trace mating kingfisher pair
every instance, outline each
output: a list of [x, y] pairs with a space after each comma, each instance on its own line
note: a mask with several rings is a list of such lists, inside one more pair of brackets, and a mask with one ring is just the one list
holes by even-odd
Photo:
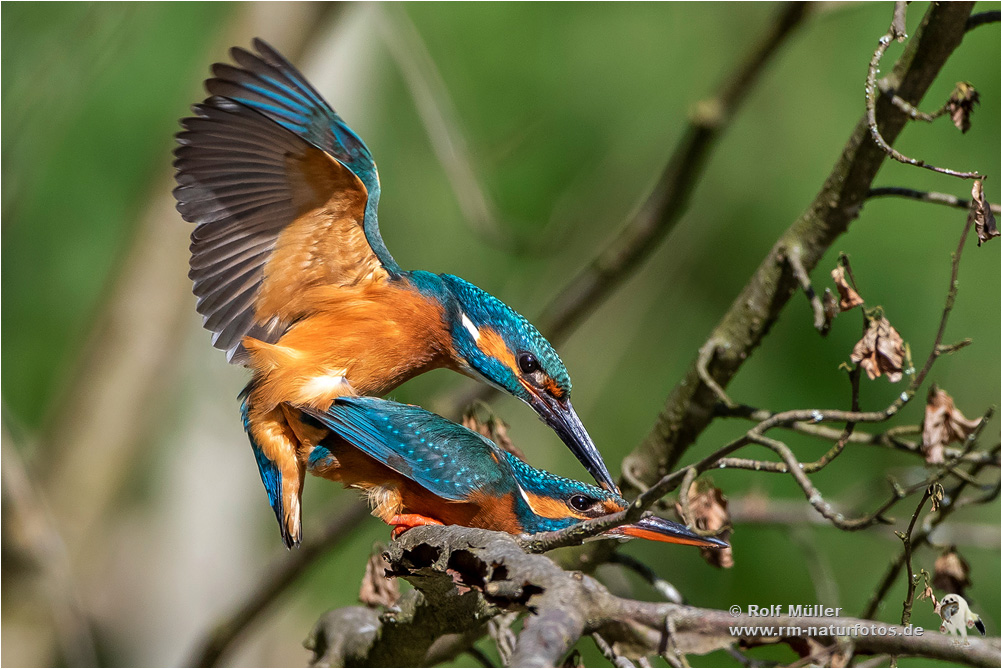
[[[367, 491], [379, 517], [399, 529], [427, 523], [454, 523], [518, 533], [553, 529], [621, 509], [625, 504], [599, 453], [570, 403], [571, 382], [563, 363], [546, 339], [523, 317], [489, 293], [454, 275], [402, 270], [385, 247], [376, 221], [380, 187], [376, 166], [365, 144], [287, 60], [261, 40], [254, 40], [255, 53], [235, 47], [230, 53], [237, 65], [215, 64], [205, 85], [210, 95], [183, 124], [175, 154], [177, 207], [184, 219], [194, 223], [189, 271], [205, 326], [231, 362], [247, 365], [254, 375], [242, 395], [243, 422], [287, 547], [301, 543], [301, 497], [306, 471]], [[485, 382], [523, 400], [559, 435], [605, 490], [535, 470], [473, 432], [420, 409], [363, 396], [382, 396], [420, 373], [443, 366]], [[666, 520], [647, 519], [620, 532], [700, 545], [718, 545]]]

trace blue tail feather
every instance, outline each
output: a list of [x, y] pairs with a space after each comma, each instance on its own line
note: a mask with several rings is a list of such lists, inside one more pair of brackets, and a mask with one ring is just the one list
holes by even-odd
[[249, 387], [241, 393], [241, 414], [245, 431], [250, 442], [264, 487], [268, 496], [269, 503], [273, 510], [279, 525], [283, 541], [290, 549], [296, 543], [289, 534], [284, 519], [284, 508], [282, 498], [282, 476], [280, 471], [277, 467], [264, 453], [255, 440], [250, 430], [247, 397], [250, 389]]

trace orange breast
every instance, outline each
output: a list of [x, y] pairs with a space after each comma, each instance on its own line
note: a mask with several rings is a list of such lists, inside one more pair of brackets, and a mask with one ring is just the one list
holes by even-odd
[[305, 311], [308, 304], [311, 313], [297, 322], [273, 345], [248, 338], [244, 340], [255, 375], [254, 404], [267, 407], [283, 402], [325, 410], [335, 397], [349, 395], [382, 395], [414, 376], [449, 363], [450, 340], [442, 306], [404, 285], [391, 283], [372, 283], [353, 287], [321, 286], [306, 291], [298, 297], [293, 311]]

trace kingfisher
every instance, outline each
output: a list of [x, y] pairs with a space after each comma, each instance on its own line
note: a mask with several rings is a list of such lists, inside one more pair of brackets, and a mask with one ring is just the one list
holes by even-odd
[[241, 396], [243, 422], [286, 545], [290, 548], [301, 543], [301, 498], [307, 459], [326, 431], [303, 421], [302, 410], [326, 411], [337, 397], [382, 396], [410, 378], [435, 368], [449, 368], [503, 390], [528, 404], [561, 438], [605, 489], [616, 492], [615, 482], [570, 402], [571, 380], [556, 351], [529, 321], [492, 295], [455, 275], [402, 270], [384, 245], [376, 219], [380, 187], [376, 166], [367, 147], [295, 67], [265, 42], [255, 38], [252, 51], [234, 47], [230, 53], [235, 64], [217, 63], [205, 85], [210, 97], [193, 107], [195, 116], [182, 119], [175, 152], [177, 210], [193, 224], [189, 275], [205, 328], [212, 332], [212, 345], [225, 351], [230, 362], [250, 367], [253, 377]]
[[[524, 535], [562, 529], [582, 521], [621, 511], [629, 504], [616, 493], [536, 469], [483, 436], [420, 407], [372, 397], [340, 397], [324, 412], [308, 408], [303, 411], [332, 433], [309, 454], [308, 466], [311, 473], [366, 492], [374, 515], [393, 527], [394, 538], [409, 528], [424, 525], [461, 525]], [[717, 548], [728, 546], [716, 538], [699, 536], [681, 524], [654, 516], [647, 516], [635, 523], [608, 530], [602, 537], [642, 538], [665, 542]]]

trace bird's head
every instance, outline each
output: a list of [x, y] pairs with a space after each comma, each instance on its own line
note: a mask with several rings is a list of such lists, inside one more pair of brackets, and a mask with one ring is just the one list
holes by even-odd
[[[621, 496], [588, 484], [554, 475], [531, 467], [510, 453], [506, 453], [518, 488], [515, 498], [515, 510], [524, 532], [531, 533], [559, 530], [589, 519], [601, 517], [624, 510], [629, 505]], [[635, 523], [621, 526], [605, 532], [599, 537], [641, 538], [657, 541], [703, 547], [724, 548], [728, 544], [716, 538], [699, 536], [681, 524], [655, 516], [645, 516]]]
[[529, 321], [492, 295], [462, 279], [451, 275], [441, 275], [442, 280], [456, 299], [456, 309], [449, 314], [454, 358], [461, 371], [513, 395], [530, 406], [548, 426], [554, 429], [581, 462], [605, 489], [619, 491], [597, 449], [570, 403], [571, 382], [565, 366], [551, 345]]

